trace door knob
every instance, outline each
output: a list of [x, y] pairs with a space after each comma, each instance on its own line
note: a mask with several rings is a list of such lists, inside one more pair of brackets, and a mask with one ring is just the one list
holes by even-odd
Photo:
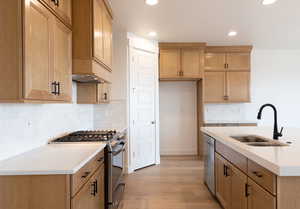
[[151, 124], [156, 124], [156, 122], [155, 121], [151, 121]]

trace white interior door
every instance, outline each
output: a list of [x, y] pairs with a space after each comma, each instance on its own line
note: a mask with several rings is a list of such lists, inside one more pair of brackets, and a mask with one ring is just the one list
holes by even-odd
[[132, 49], [131, 57], [132, 65], [132, 98], [132, 132], [133, 136], [132, 140], [133, 154], [133, 160], [134, 170], [152, 165], [156, 163], [156, 112], [155, 108], [156, 88], [156, 81], [157, 59], [157, 55], [152, 53], [136, 49]]

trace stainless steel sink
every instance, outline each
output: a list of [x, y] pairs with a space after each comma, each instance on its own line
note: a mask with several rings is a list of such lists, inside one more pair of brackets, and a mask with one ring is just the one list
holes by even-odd
[[269, 140], [258, 136], [252, 135], [247, 135], [245, 136], [231, 136], [231, 138], [232, 138], [243, 143], [248, 143], [257, 142], [259, 143], [264, 142], [268, 142]]
[[248, 143], [246, 144], [250, 146], [265, 147], [276, 147], [285, 146], [289, 146], [286, 144], [278, 142], [274, 142], [270, 141], [271, 142], [260, 142]]
[[232, 136], [230, 137], [238, 141], [246, 144], [250, 146], [265, 147], [270, 147], [275, 146], [273, 147], [284, 146], [289, 146], [288, 144], [282, 143], [278, 141], [270, 139], [267, 139], [259, 136], [253, 135], [246, 135], [242, 136]]

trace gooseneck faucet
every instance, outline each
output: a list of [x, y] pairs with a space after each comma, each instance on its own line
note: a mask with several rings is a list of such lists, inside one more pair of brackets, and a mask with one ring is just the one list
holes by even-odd
[[280, 132], [278, 132], [277, 115], [277, 111], [275, 106], [271, 104], [264, 104], [260, 109], [258, 113], [257, 118], [259, 121], [261, 118], [263, 109], [266, 107], [271, 107], [273, 109], [274, 113], [274, 123], [273, 138], [274, 140], [278, 140], [279, 137], [283, 137], [282, 136], [283, 127], [282, 127]]

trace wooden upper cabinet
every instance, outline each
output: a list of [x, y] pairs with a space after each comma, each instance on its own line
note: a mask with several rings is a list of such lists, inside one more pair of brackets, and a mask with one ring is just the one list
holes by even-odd
[[80, 104], [98, 104], [109, 103], [111, 98], [111, 85], [108, 83], [78, 83], [77, 86], [77, 103]]
[[250, 70], [250, 53], [227, 53], [226, 57], [227, 67], [228, 70]]
[[248, 194], [249, 192], [248, 201], [248, 209], [276, 209], [276, 198], [261, 187], [252, 180], [249, 177], [248, 179]]
[[113, 44], [112, 37], [112, 15], [111, 10], [108, 4], [105, 0], [73, 0], [72, 4], [73, 22], [73, 69], [74, 79], [82, 82], [91, 81], [100, 81], [111, 82], [112, 60], [112, 48]]
[[[204, 101], [207, 103], [232, 103], [237, 102], [241, 103], [246, 102], [250, 102], [250, 86], [251, 54], [252, 46], [224, 46], [222, 47], [216, 46], [212, 47], [207, 47], [205, 57], [205, 77], [204, 75], [206, 89], [205, 90]], [[221, 75], [223, 75], [225, 79], [221, 81]], [[216, 75], [219, 75], [219, 79], [217, 79]], [[220, 93], [223, 92], [223, 95]]]
[[224, 53], [206, 53], [205, 56], [205, 69], [206, 71], [213, 70], [219, 71], [220, 70], [225, 70], [226, 68], [226, 54]]
[[109, 103], [110, 101], [111, 93], [110, 84], [106, 83], [101, 83], [99, 84], [98, 85], [98, 90], [97, 94], [98, 98], [97, 99], [99, 104], [104, 103]]
[[203, 76], [203, 51], [198, 49], [183, 49], [181, 50], [182, 68], [182, 76], [185, 78], [202, 78]]
[[93, 2], [94, 8], [93, 16], [94, 28], [94, 45], [93, 49], [94, 57], [99, 60], [103, 60], [104, 58], [103, 35], [103, 12], [104, 8], [102, 7], [104, 6], [102, 0], [94, 0], [94, 4]]
[[227, 92], [228, 100], [232, 102], [250, 102], [250, 72], [228, 72], [227, 75]]
[[112, 68], [112, 19], [107, 9], [105, 9], [103, 13], [103, 32], [104, 54], [104, 63], [109, 69], [110, 71]]
[[72, 77], [71, 79], [72, 71], [72, 31], [67, 28], [64, 24], [62, 24], [59, 20], [55, 19], [54, 28], [54, 45], [53, 43], [54, 51], [54, 79], [52, 79], [58, 83], [57, 89], [59, 92], [55, 99], [59, 100], [71, 102], [72, 98]]
[[204, 90], [204, 101], [208, 103], [212, 103], [225, 102], [226, 100], [226, 96], [225, 98], [226, 92], [226, 73], [224, 72], [207, 72], [205, 73]]
[[179, 76], [179, 72], [181, 71], [180, 60], [180, 49], [162, 49], [164, 50], [160, 50], [160, 78], [178, 78]]
[[71, 75], [72, 63], [71, 51], [72, 45], [72, 32], [54, 13], [47, 5], [37, 0], [26, 0], [26, 4], [21, 1], [12, 1], [4, 6], [7, 13], [0, 12], [0, 19], [3, 19], [8, 23], [3, 25], [2, 35], [4, 34], [5, 39], [0, 39], [6, 41], [1, 44], [0, 55], [5, 55], [6, 51], [15, 55], [7, 57], [1, 61], [4, 68], [0, 78], [0, 89], [6, 86], [9, 79], [11, 87], [8, 91], [0, 91], [0, 102], [37, 102], [41, 103], [54, 102], [70, 102], [72, 95], [72, 73]]
[[160, 68], [160, 80], [198, 80], [203, 78], [204, 62], [204, 51], [205, 43], [159, 43], [160, 51], [160, 58], [159, 62]]
[[42, 1], [54, 11], [57, 17], [63, 21], [66, 25], [67, 24], [70, 28], [72, 24], [72, 0], [40, 0]]
[[32, 100], [51, 100], [55, 97], [51, 92], [51, 83], [52, 79], [51, 75], [53, 64], [50, 58], [52, 50], [53, 44], [52, 34], [53, 32], [53, 20], [51, 12], [46, 8], [38, 1], [31, 0], [26, 4], [25, 11], [25, 63], [24, 76], [25, 80], [24, 85], [24, 95], [25, 99]]

